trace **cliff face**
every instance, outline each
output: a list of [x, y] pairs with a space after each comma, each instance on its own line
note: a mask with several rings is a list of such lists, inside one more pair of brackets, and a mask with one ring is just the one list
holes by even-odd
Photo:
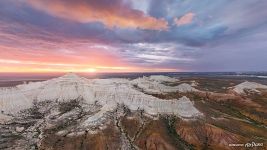
[[[67, 102], [71, 100], [82, 98], [85, 104], [92, 105], [96, 103], [102, 106], [101, 111], [99, 114], [114, 110], [118, 105], [122, 104], [127, 106], [131, 110], [135, 111], [139, 109], [143, 110], [147, 113], [151, 115], [164, 114], [172, 114], [177, 115], [183, 117], [190, 117], [199, 116], [202, 114], [195, 108], [194, 108], [193, 104], [188, 98], [184, 97], [179, 99], [167, 100], [160, 99], [144, 93], [135, 89], [131, 81], [127, 80], [119, 79], [103, 79], [89, 80], [78, 76], [74, 74], [68, 74], [61, 77], [46, 81], [42, 82], [31, 83], [22, 85], [12, 88], [2, 88], [0, 97], [1, 101], [0, 110], [6, 113], [14, 113], [31, 107], [34, 102], [38, 103], [46, 101], [59, 102]], [[161, 76], [160, 81], [163, 80]], [[14, 109], [16, 106], [16, 112]], [[156, 78], [152, 80], [156, 80]]]
[[[230, 143], [244, 143], [254, 139], [257, 143], [266, 141], [266, 124], [259, 122], [259, 120], [264, 120], [266, 106], [264, 102], [259, 103], [251, 97], [245, 97], [229, 93], [216, 93], [198, 90], [185, 83], [173, 78], [162, 76], [145, 77], [133, 80], [123, 79], [87, 79], [71, 73], [61, 77], [45, 81], [19, 85], [11, 88], [0, 88], [0, 149], [90, 149], [146, 149], [150, 150], [157, 149], [167, 150], [178, 149], [233, 149], [227, 145]], [[150, 90], [157, 91], [157, 96], [149, 92]], [[246, 104], [250, 106], [249, 110], [245, 109]], [[170, 97], [165, 100], [164, 97]]]

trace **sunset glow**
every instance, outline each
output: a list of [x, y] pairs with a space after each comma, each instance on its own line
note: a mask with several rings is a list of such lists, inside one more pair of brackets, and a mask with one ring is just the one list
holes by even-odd
[[247, 0], [228, 3], [223, 0], [214, 1], [206, 0], [197, 2], [192, 0], [187, 1], [135, 0], [115, 0], [111, 1], [101, 0], [63, 0], [8, 0], [0, 2], [0, 72], [87, 72], [91, 73], [100, 72], [166, 72], [189, 71], [219, 71], [262, 70], [267, 69], [266, 62], [267, 51], [266, 40], [267, 31], [266, 20], [266, 8], [267, 4], [264, 0], [258, 3]]

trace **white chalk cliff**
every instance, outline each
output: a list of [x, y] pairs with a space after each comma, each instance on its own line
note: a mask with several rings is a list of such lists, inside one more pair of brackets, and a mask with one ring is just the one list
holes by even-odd
[[0, 112], [2, 117], [5, 114], [15, 114], [21, 111], [32, 107], [33, 103], [36, 102], [36, 103], [46, 101], [61, 102], [65, 102], [76, 99], [83, 99], [83, 103], [88, 104], [97, 104], [101, 106], [100, 111], [89, 117], [83, 124], [89, 124], [103, 117], [107, 112], [115, 110], [118, 105], [124, 105], [133, 111], [138, 110], [144, 110], [144, 112], [150, 115], [165, 114], [172, 114], [181, 117], [189, 118], [203, 115], [194, 107], [193, 103], [186, 96], [179, 99], [167, 100], [160, 99], [144, 93], [136, 88], [134, 85], [137, 85], [146, 90], [151, 81], [152, 86], [158, 84], [154, 90], [157, 92], [174, 91], [180, 91], [184, 92], [196, 90], [189, 85], [184, 84], [172, 87], [160, 84], [164, 78], [170, 82], [177, 81], [177, 79], [172, 79], [168, 77], [152, 77], [152, 81], [145, 78], [141, 78], [133, 80], [123, 79], [88, 79], [78, 76], [75, 74], [70, 73], [61, 77], [41, 82], [34, 82], [32, 83], [19, 85], [11, 88], [0, 88]]
[[168, 86], [163, 83], [174, 83], [180, 80], [164, 76], [149, 76], [151, 77], [146, 77], [138, 78], [130, 82], [134, 85], [146, 93], [153, 94], [161, 94], [173, 92], [180, 92], [184, 93], [186, 92], [190, 92], [199, 91], [191, 86], [191, 85], [184, 83], [177, 86]]
[[240, 94], [244, 94], [246, 89], [249, 90], [255, 91], [256, 92], [260, 92], [256, 89], [267, 89], [267, 85], [260, 84], [255, 82], [250, 82], [246, 81], [246, 82], [241, 83], [235, 86], [233, 89], [236, 93]]
[[161, 75], [152, 75], [148, 77], [150, 80], [161, 82], [175, 82], [179, 81], [179, 79], [173, 78], [167, 76]]

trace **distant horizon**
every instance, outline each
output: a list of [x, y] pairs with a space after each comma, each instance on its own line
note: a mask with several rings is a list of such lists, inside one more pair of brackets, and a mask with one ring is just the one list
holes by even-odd
[[[251, 78], [262, 80], [266, 80], [267, 78], [267, 73], [266, 71], [262, 72], [253, 72], [249, 71], [251, 72], [124, 72], [118, 73], [120, 72], [106, 73], [74, 73], [79, 76], [84, 77], [90, 79], [98, 79], [119, 78], [124, 78], [133, 79], [145, 76], [158, 75], [181, 78], [184, 77], [204, 77], [204, 78], [208, 77], [213, 77], [218, 78], [216, 77], [231, 78], [240, 78], [240, 77], [248, 79], [249, 78], [253, 79]], [[27, 82], [31, 82], [48, 80], [54, 78], [60, 77], [65, 75], [69, 73], [13, 73], [9, 74], [5, 73], [0, 73], [0, 87], [5, 86], [21, 84], [26, 81]]]
[[34, 76], [38, 77], [39, 76], [50, 76], [54, 77], [58, 76], [62, 76], [69, 73], [72, 73], [83, 76], [93, 76], [109, 74], [115, 74], [113, 75], [119, 74], [117, 75], [124, 74], [164, 74], [203, 74], [207, 73], [214, 74], [225, 74], [223, 73], [230, 74], [266, 74], [267, 76], [267, 71], [183, 71], [185, 72], [179, 71], [181, 72], [93, 72], [95, 73], [89, 72], [0, 72], [0, 77], [8, 76], [17, 77], [15, 76], [19, 77], [28, 76], [26, 77]]
[[128, 74], [134, 73], [132, 74], [139, 73], [146, 73], [150, 74], [155, 73], [267, 73], [267, 71], [234, 71], [228, 70], [230, 71], [164, 71], [144, 72], [140, 71], [132, 72], [100, 72], [68, 72], [0, 72], [0, 74], [32, 74], [52, 74], [50, 75], [57, 74], [66, 74], [70, 73], [79, 74], [109, 74], [113, 74], [130, 73]]

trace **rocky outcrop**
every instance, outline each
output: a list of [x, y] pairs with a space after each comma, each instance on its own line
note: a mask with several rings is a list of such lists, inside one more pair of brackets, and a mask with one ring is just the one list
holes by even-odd
[[[180, 93], [193, 92], [198, 91], [198, 90], [194, 88], [190, 85], [186, 83], [183, 83], [177, 86], [170, 86], [163, 84], [167, 82], [160, 78], [159, 80], [155, 80], [159, 78], [155, 78], [155, 77], [151, 79], [151, 77], [145, 77], [141, 78], [138, 78], [130, 82], [134, 85], [139, 89], [144, 92], [150, 94], [161, 94], [175, 92], [182, 92]], [[170, 81], [174, 82], [176, 81], [176, 79], [172, 79], [175, 81], [173, 81], [167, 77], [169, 83]]]
[[256, 92], [261, 92], [256, 89], [267, 89], [267, 85], [260, 84], [255, 82], [251, 82], [245, 81], [247, 82], [244, 82], [235, 86], [233, 89], [233, 91], [234, 91], [238, 94], [245, 94], [245, 90], [250, 90]]
[[[63, 102], [81, 98], [88, 104], [93, 104], [97, 103], [102, 106], [101, 111], [93, 116], [88, 118], [88, 122], [93, 122], [103, 117], [106, 112], [115, 110], [118, 104], [124, 104], [131, 110], [135, 111], [141, 109], [150, 115], [165, 114], [172, 114], [184, 117], [194, 117], [202, 114], [194, 107], [192, 102], [188, 98], [184, 97], [180, 99], [164, 100], [151, 96], [139, 91], [134, 88], [131, 81], [124, 79], [97, 79], [89, 80], [78, 76], [74, 74], [66, 74], [68, 75], [46, 81], [19, 85], [16, 87], [4, 90], [1, 91], [1, 101], [0, 110], [5, 112], [14, 113], [30, 107], [34, 101], [39, 102], [48, 101], [59, 102]], [[188, 90], [188, 86], [181, 85], [177, 88], [183, 91]]]
[[159, 75], [152, 75], [148, 77], [149, 79], [149, 80], [161, 82], [178, 82], [179, 80], [180, 79], [172, 78], [167, 76]]

